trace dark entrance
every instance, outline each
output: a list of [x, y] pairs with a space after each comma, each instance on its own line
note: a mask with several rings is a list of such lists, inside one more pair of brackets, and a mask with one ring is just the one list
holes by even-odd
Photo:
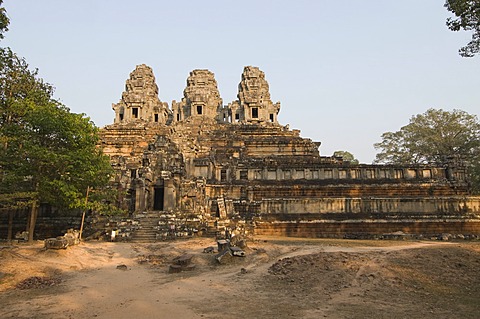
[[251, 109], [252, 113], [252, 118], [258, 118], [258, 108], [255, 107]]
[[154, 210], [158, 211], [162, 211], [164, 208], [164, 187], [155, 187], [154, 190]]
[[127, 193], [127, 198], [130, 212], [134, 212], [136, 207], [136, 193], [135, 189], [129, 189]]

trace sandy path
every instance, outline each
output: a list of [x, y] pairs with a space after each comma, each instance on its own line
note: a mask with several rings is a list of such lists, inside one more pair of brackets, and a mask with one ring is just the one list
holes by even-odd
[[[68, 313], [71, 318], [91, 318], [95, 317], [104, 318], [199, 318], [192, 311], [184, 307], [179, 307], [173, 303], [169, 291], [156, 284], [152, 277], [159, 277], [158, 273], [154, 274], [152, 270], [137, 264], [133, 258], [131, 246], [127, 245], [110, 245], [111, 258], [102, 267], [92, 271], [85, 272], [73, 278], [69, 283], [72, 287], [78, 287], [68, 294], [62, 295], [57, 299], [56, 304], [51, 310], [53, 315], [65, 309], [69, 309]], [[118, 270], [117, 265], [126, 265], [128, 270]], [[160, 278], [165, 276], [161, 273]]]
[[[63, 267], [67, 279], [62, 285], [67, 292], [50, 295], [37, 294], [32, 296], [25, 304], [19, 303], [6, 304], [0, 311], [0, 318], [31, 318], [33, 309], [37, 310], [35, 318], [179, 318], [201, 318], [191, 310], [186, 307], [181, 307], [177, 303], [175, 287], [163, 287], [162, 284], [168, 275], [164, 272], [155, 271], [136, 262], [131, 244], [123, 244], [101, 243], [101, 248], [96, 248], [94, 244], [84, 244], [69, 249], [72, 254], [74, 249], [76, 256], [67, 263], [50, 262], [50, 266]], [[126, 265], [128, 270], [118, 270], [116, 265]], [[95, 260], [90, 257], [93, 250], [95, 254]], [[22, 295], [21, 291], [15, 293]]]

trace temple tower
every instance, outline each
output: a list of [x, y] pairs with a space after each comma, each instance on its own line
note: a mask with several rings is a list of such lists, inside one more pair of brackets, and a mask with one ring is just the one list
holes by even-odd
[[229, 114], [232, 118], [232, 122], [251, 122], [255, 123], [268, 122], [278, 124], [277, 118], [280, 108], [280, 102], [273, 103], [270, 97], [268, 82], [265, 79], [265, 74], [258, 67], [246, 66], [243, 71], [241, 81], [238, 87], [238, 100], [231, 103], [227, 106]]
[[122, 94], [121, 100], [116, 104], [112, 104], [112, 108], [115, 112], [115, 124], [136, 122], [137, 121], [151, 122], [164, 124], [168, 121], [170, 111], [166, 102], [161, 102], [158, 97], [158, 87], [155, 82], [155, 78], [152, 69], [144, 64], [136, 66], [135, 70], [130, 73], [130, 77], [126, 82], [125, 90]]
[[211, 118], [217, 118], [219, 110], [222, 108], [222, 100], [220, 96], [214, 74], [208, 70], [204, 69], [197, 69], [192, 71], [187, 79], [187, 85], [184, 91], [184, 96], [180, 102], [173, 101], [172, 105], [174, 121], [181, 121], [194, 116], [201, 116]]

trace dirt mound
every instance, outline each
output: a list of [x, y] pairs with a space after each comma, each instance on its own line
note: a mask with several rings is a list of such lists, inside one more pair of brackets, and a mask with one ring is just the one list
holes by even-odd
[[361, 253], [353, 253], [337, 252], [312, 254], [281, 259], [271, 266], [259, 287], [267, 294], [276, 293], [280, 303], [285, 302], [291, 304], [293, 300], [302, 300], [296, 304], [303, 316], [325, 316], [329, 318], [365, 318], [374, 315], [378, 318], [433, 318], [456, 317], [461, 313], [463, 318], [477, 318], [480, 308], [477, 299], [480, 294], [480, 277], [476, 271], [480, 265], [480, 255], [477, 249], [471, 249], [466, 246], [448, 246], [408, 249], [397, 251], [373, 251]]

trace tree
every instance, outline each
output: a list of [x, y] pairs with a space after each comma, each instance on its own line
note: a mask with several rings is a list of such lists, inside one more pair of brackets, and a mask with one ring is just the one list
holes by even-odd
[[[31, 207], [29, 222], [29, 240], [33, 240], [33, 232], [39, 205], [46, 204], [65, 209], [86, 208], [84, 200], [88, 187], [101, 188], [107, 184], [112, 170], [108, 157], [103, 154], [97, 146], [98, 138], [98, 130], [90, 119], [83, 114], [71, 113], [69, 109], [53, 98], [53, 87], [39, 78], [37, 70], [31, 70], [25, 60], [19, 57], [8, 48], [0, 48], [0, 209], [6, 210], [23, 209], [27, 206]], [[0, 32], [7, 31], [8, 21], [4, 9], [0, 7]], [[97, 192], [96, 197], [97, 202], [90, 205], [104, 208], [105, 196], [99, 196], [110, 192]]]
[[472, 40], [465, 46], [459, 50], [459, 54], [464, 57], [471, 57], [480, 52], [480, 0], [446, 0], [445, 7], [457, 17], [455, 18], [448, 18], [446, 23], [449, 29], [453, 31], [458, 31], [462, 29], [465, 31], [473, 31]]
[[429, 109], [425, 113], [414, 116], [410, 119], [410, 123], [396, 132], [387, 132], [382, 135], [382, 141], [373, 146], [380, 151], [376, 156], [375, 162], [382, 163], [407, 164], [411, 163], [447, 165], [452, 158], [460, 159], [468, 166], [474, 190], [479, 190], [480, 144], [480, 124], [476, 116], [460, 110], [446, 111], [439, 109]]
[[359, 163], [358, 159], [355, 158], [353, 154], [347, 151], [335, 151], [333, 154], [334, 157], [340, 157], [344, 159], [342, 160], [348, 161], [352, 164], [357, 165], [355, 164], [359, 164]]
[[9, 18], [8, 17], [6, 13], [6, 10], [2, 7], [1, 6], [3, 2], [3, 0], [0, 0], [0, 39], [3, 39], [4, 37], [3, 33], [7, 31], [8, 31]]

